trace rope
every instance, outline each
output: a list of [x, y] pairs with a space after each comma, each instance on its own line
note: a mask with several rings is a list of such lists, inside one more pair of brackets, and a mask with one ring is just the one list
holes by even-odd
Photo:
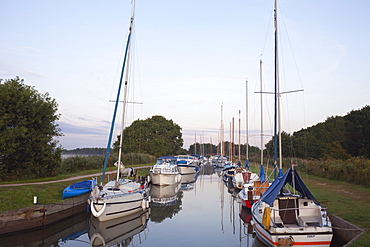
[[345, 228], [335, 227], [331, 227], [332, 229], [339, 230], [345, 230], [348, 231], [348, 230], [352, 231], [350, 230], [355, 231], [360, 231], [364, 229], [359, 228], [361, 229], [351, 229]]

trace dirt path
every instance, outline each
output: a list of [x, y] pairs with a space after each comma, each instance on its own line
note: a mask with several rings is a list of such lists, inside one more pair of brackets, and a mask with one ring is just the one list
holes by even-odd
[[[37, 182], [23, 183], [5, 184], [0, 184], [0, 187], [12, 187], [28, 185], [35, 185], [46, 184], [62, 182], [76, 180], [81, 178], [92, 177], [97, 177], [101, 175], [101, 173], [95, 173], [93, 174], [89, 174], [76, 176], [58, 180], [51, 181]], [[115, 171], [109, 171], [104, 174], [114, 174], [117, 172]], [[133, 167], [137, 169], [140, 168], [147, 168], [152, 166], [143, 166], [141, 167]]]
[[[93, 174], [89, 174], [77, 176], [67, 178], [58, 180], [51, 181], [37, 182], [24, 183], [6, 184], [0, 184], [0, 187], [11, 187], [29, 185], [34, 185], [45, 184], [56, 183], [60, 182], [76, 180], [81, 178], [92, 177], [96, 177], [101, 175], [101, 173], [95, 173]], [[110, 172], [106, 172], [106, 174], [112, 174], [117, 172], [115, 171], [108, 171]]]

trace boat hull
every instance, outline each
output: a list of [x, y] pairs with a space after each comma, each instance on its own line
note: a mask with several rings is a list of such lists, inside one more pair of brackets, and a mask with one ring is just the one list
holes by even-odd
[[261, 241], [268, 246], [274, 247], [275, 246], [288, 246], [291, 244], [299, 246], [303, 245], [306, 246], [329, 247], [331, 243], [331, 241], [333, 234], [331, 233], [318, 233], [314, 232], [308, 233], [295, 233], [277, 234], [273, 234], [269, 231], [264, 229], [262, 225], [258, 223], [254, 219], [252, 223], [254, 227], [256, 234], [260, 241]]
[[182, 174], [193, 174], [199, 171], [199, 167], [195, 165], [178, 165], [179, 172]]
[[134, 192], [130, 193], [118, 193], [113, 196], [107, 196], [102, 198], [95, 201], [89, 198], [88, 202], [90, 205], [90, 209], [95, 217], [100, 221], [106, 221], [123, 217], [139, 212], [146, 209], [147, 205], [146, 201], [149, 199], [141, 192]]
[[91, 192], [92, 189], [96, 183], [96, 180], [85, 180], [87, 181], [83, 181], [75, 183], [65, 188], [62, 193], [62, 198], [63, 200], [69, 198], [83, 195], [88, 193]]
[[181, 180], [181, 174], [177, 173], [178, 174], [167, 174], [159, 173], [161, 174], [154, 173], [150, 173], [150, 179], [151, 183], [155, 185], [164, 186], [176, 184], [180, 182]]

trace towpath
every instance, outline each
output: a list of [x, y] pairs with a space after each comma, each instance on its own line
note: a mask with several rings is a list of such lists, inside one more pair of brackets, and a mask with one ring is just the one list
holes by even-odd
[[[0, 184], [0, 187], [12, 187], [28, 185], [33, 185], [46, 184], [62, 182], [68, 181], [77, 180], [81, 178], [92, 177], [96, 177], [101, 175], [101, 173], [96, 173], [92, 174], [88, 174], [76, 176], [58, 180], [48, 181], [38, 182], [20, 183], [4, 184]], [[113, 174], [117, 172], [117, 171], [113, 170], [115, 171], [109, 171], [104, 174]], [[152, 166], [142, 166], [140, 167], [133, 167], [137, 169], [140, 168], [147, 168]]]

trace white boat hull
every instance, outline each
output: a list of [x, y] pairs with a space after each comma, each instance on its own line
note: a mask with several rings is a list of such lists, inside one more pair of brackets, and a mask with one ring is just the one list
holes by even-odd
[[127, 193], [119, 195], [112, 196], [108, 196], [105, 198], [99, 199], [94, 202], [93, 200], [89, 199], [88, 203], [90, 204], [90, 208], [93, 215], [100, 221], [105, 221], [127, 216], [141, 211], [146, 208], [146, 198], [144, 198], [143, 194], [139, 192], [135, 192], [133, 193]]
[[105, 221], [115, 219], [126, 216], [130, 215], [143, 210], [149, 207], [149, 200], [147, 190], [144, 186], [134, 181], [130, 180], [120, 179], [118, 184], [114, 181], [110, 181], [102, 188], [98, 186], [95, 186], [88, 200], [90, 206], [90, 210], [93, 216], [97, 218], [100, 221]]
[[[301, 198], [297, 199], [293, 196], [280, 197], [281, 201], [276, 198], [272, 207], [260, 200], [252, 206], [253, 224], [257, 237], [268, 246], [313, 246], [328, 247], [330, 246], [333, 235], [330, 219], [328, 217], [325, 210], [320, 206], [315, 204], [312, 200]], [[290, 207], [292, 202], [296, 203], [296, 207]]]
[[200, 169], [196, 166], [186, 166], [178, 165], [179, 172], [182, 174], [193, 174], [195, 173]]
[[157, 185], [163, 186], [176, 184], [181, 182], [181, 175], [180, 173], [174, 174], [153, 173], [150, 173], [150, 180], [152, 184]]
[[288, 232], [285, 234], [281, 234], [273, 235], [268, 231], [264, 229], [262, 225], [253, 221], [253, 225], [256, 233], [256, 236], [265, 244], [272, 247], [277, 246], [289, 246], [289, 242], [294, 243], [293, 245], [302, 246], [309, 246], [326, 247], [330, 247], [332, 237], [332, 233], [317, 233], [313, 232], [309, 233], [310, 232], [304, 233], [296, 233]]

